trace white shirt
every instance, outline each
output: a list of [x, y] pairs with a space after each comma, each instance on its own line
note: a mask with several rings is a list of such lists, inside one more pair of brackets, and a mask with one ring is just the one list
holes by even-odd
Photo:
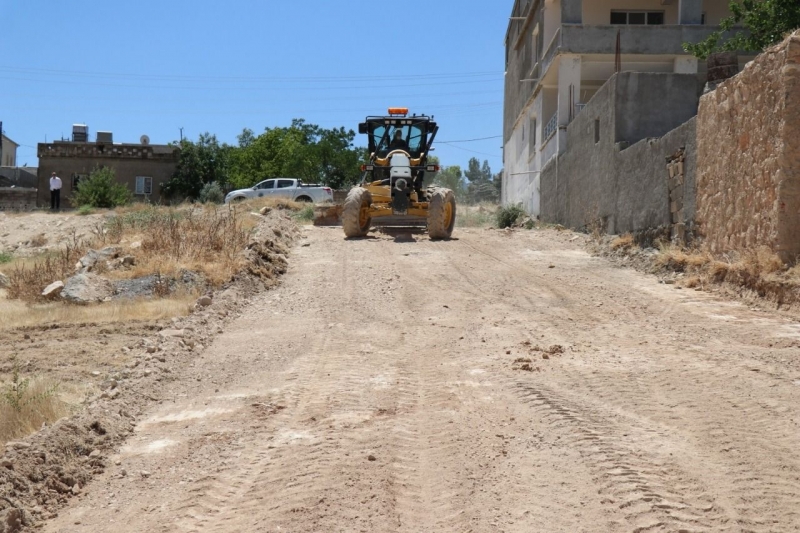
[[62, 187], [62, 181], [59, 177], [55, 176], [50, 178], [50, 190], [60, 190]]

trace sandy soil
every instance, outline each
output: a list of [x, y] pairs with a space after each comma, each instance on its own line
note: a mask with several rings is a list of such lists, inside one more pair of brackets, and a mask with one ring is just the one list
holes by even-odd
[[51, 532], [336, 532], [491, 532], [798, 531], [800, 522], [800, 324], [787, 317], [670, 285], [586, 254], [567, 232], [460, 230], [455, 241], [430, 242], [425, 235], [390, 236], [345, 242], [340, 229], [307, 227], [305, 244], [296, 249], [283, 285], [252, 302], [191, 364], [172, 368], [170, 381], [154, 382], [163, 401], [139, 415], [134, 431], [106, 469], [41, 530]]

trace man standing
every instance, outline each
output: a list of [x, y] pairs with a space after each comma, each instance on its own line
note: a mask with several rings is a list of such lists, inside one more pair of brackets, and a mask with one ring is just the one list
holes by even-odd
[[53, 172], [50, 179], [51, 205], [51, 210], [60, 210], [60, 194], [62, 186], [62, 180]]

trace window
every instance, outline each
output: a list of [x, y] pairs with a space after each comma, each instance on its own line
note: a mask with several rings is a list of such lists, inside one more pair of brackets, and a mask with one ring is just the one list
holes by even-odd
[[536, 132], [537, 122], [536, 118], [530, 118], [529, 147], [529, 157], [535, 154], [536, 148]]
[[140, 195], [148, 195], [152, 194], [152, 177], [137, 176], [136, 179], [135, 194]]
[[275, 184], [275, 180], [268, 180], [255, 185], [255, 189], [259, 190], [264, 189], [273, 189]]
[[706, 14], [705, 12], [701, 14], [701, 25], [705, 25], [706, 23]]
[[291, 188], [294, 184], [294, 180], [280, 179], [282, 180], [278, 180], [277, 184], [277, 188]]
[[611, 25], [664, 25], [664, 11], [611, 11], [610, 18]]
[[600, 139], [600, 121], [601, 120], [597, 119], [594, 122], [594, 140], [595, 144], [599, 143]]
[[88, 174], [78, 174], [74, 173], [71, 180], [72, 186], [72, 190], [76, 190], [81, 180], [88, 178]]

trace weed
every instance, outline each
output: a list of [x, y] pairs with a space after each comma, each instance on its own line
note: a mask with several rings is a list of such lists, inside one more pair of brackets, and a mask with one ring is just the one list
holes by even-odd
[[46, 235], [43, 233], [38, 235], [37, 235], [30, 240], [30, 247], [41, 247], [47, 244], [48, 240]]
[[314, 206], [311, 204], [306, 204], [301, 210], [296, 212], [293, 216], [295, 220], [306, 222], [311, 222], [314, 218], [315, 214], [314, 210]]
[[0, 252], [0, 264], [5, 264], [10, 262], [13, 260], [13, 256], [10, 252], [2, 251], [4, 252]]
[[500, 207], [495, 214], [495, 217], [498, 228], [505, 228], [513, 226], [521, 216], [525, 215], [525, 212], [520, 204], [514, 204]]
[[199, 200], [203, 203], [209, 203], [220, 204], [224, 202], [225, 195], [220, 185], [216, 182], [209, 182], [203, 186], [199, 194]]
[[84, 216], [92, 214], [94, 211], [91, 205], [81, 205], [77, 211], [77, 215]]
[[16, 357], [12, 356], [11, 360], [13, 369], [11, 382], [0, 389], [0, 441], [5, 442], [12, 439], [25, 436], [39, 429], [43, 423], [52, 422], [67, 414], [68, 410], [67, 405], [57, 397], [58, 384], [49, 380], [22, 378], [21, 373], [21, 365]]

